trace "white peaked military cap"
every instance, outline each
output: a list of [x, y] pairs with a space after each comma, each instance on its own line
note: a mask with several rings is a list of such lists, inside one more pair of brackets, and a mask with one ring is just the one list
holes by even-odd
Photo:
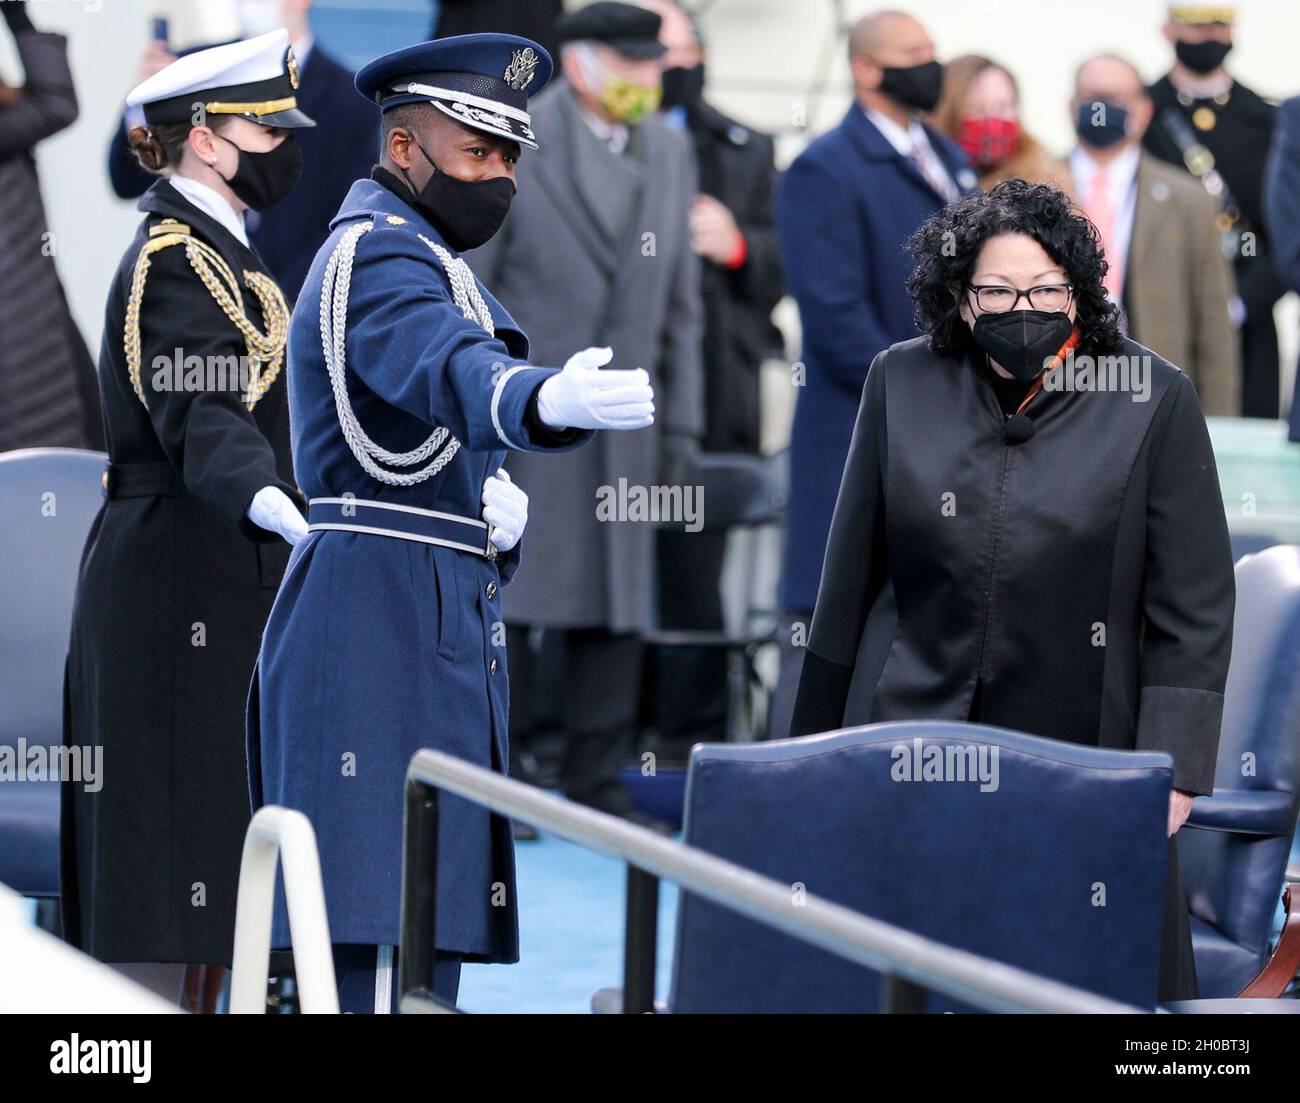
[[189, 53], [178, 59], [134, 88], [127, 97], [127, 107], [142, 107], [146, 122], [153, 126], [193, 121], [200, 106], [207, 115], [238, 115], [265, 126], [291, 128], [315, 126], [315, 122], [298, 108], [296, 94], [299, 84], [298, 68], [284, 28], [257, 37]]

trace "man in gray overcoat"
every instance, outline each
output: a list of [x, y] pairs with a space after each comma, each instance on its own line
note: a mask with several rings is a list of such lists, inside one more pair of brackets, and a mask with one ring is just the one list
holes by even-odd
[[528, 334], [536, 362], [563, 362], [574, 346], [609, 346], [616, 368], [644, 367], [657, 395], [654, 427], [638, 433], [602, 436], [586, 449], [548, 457], [544, 467], [525, 454], [511, 455], [506, 467], [532, 500], [527, 556], [503, 600], [511, 674], [511, 743], [528, 736], [539, 692], [538, 639], [560, 664], [566, 745], [560, 783], [570, 799], [638, 819], [616, 774], [636, 725], [642, 673], [642, 634], [651, 626], [655, 587], [655, 527], [637, 508], [659, 487], [677, 484], [704, 426], [698, 260], [690, 249], [688, 218], [697, 180], [688, 138], [653, 116], [659, 97], [659, 15], [628, 4], [598, 2], [563, 17], [560, 27], [563, 78], [533, 103], [534, 126], [549, 137], [541, 151], [519, 164], [519, 188], [510, 217], [496, 238], [466, 259]]

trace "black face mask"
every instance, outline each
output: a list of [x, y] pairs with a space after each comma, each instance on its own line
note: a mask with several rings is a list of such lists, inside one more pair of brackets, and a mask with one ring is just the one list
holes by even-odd
[[461, 252], [479, 247], [486, 242], [499, 230], [507, 215], [516, 189], [514, 182], [505, 176], [483, 181], [464, 181], [449, 175], [440, 170], [417, 140], [417, 146], [434, 171], [422, 188], [417, 192], [410, 179], [409, 172], [402, 171], [413, 197], [413, 205], [425, 215], [452, 249]]
[[1082, 143], [1095, 149], [1106, 149], [1125, 139], [1128, 116], [1128, 110], [1118, 105], [1104, 101], [1092, 101], [1080, 104], [1077, 110], [1075, 124], [1076, 132]]
[[878, 90], [887, 95], [903, 106], [925, 112], [933, 110], [940, 100], [943, 83], [943, 68], [936, 60], [909, 67], [883, 68], [883, 76]]
[[1225, 43], [1211, 40], [1197, 43], [1179, 41], [1175, 43], [1175, 53], [1179, 62], [1194, 73], [1207, 74], [1212, 72], [1222, 65], [1232, 47], [1232, 43]]
[[666, 109], [681, 105], [690, 105], [698, 102], [702, 99], [705, 80], [705, 69], [702, 63], [693, 67], [674, 67], [666, 69], [662, 74], [662, 88], [661, 107]]
[[976, 343], [1000, 366], [1021, 382], [1030, 383], [1044, 370], [1044, 362], [1057, 354], [1073, 332], [1074, 324], [1067, 313], [1030, 310], [1014, 310], [998, 314], [983, 314], [976, 321], [972, 332]]
[[264, 152], [250, 152], [224, 138], [239, 151], [236, 173], [225, 181], [237, 197], [255, 211], [262, 211], [283, 200], [295, 186], [301, 175], [303, 166], [302, 151], [295, 136], [290, 134], [274, 149]]

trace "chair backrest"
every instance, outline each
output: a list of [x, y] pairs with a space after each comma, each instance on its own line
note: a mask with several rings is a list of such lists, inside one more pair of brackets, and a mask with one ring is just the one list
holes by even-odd
[[62, 742], [62, 682], [80, 560], [90, 526], [102, 503], [101, 478], [107, 460], [103, 453], [71, 449], [24, 449], [0, 454], [0, 634], [0, 745], [14, 746], [21, 737], [30, 745], [57, 746]]
[[[721, 531], [737, 527], [774, 523], [780, 519], [786, 500], [786, 466], [782, 459], [742, 453], [699, 453], [694, 454], [680, 479], [686, 486], [699, 488], [702, 499], [702, 527], [710, 531]], [[680, 521], [674, 520], [661, 523], [661, 527], [680, 528]]]
[[[951, 722], [910, 722], [872, 725], [803, 739], [696, 747], [689, 768], [684, 841], [803, 890], [931, 938], [1140, 1006], [1155, 1006], [1171, 765], [1168, 755], [1081, 747], [995, 728]], [[678, 1012], [876, 1011], [879, 1006], [879, 975], [690, 894], [680, 901], [669, 1007]], [[956, 1009], [953, 1002], [931, 995], [930, 1010]]]
[[1292, 802], [1286, 830], [1277, 836], [1239, 835], [1221, 831], [1195, 830], [1179, 833], [1180, 863], [1192, 912], [1238, 945], [1254, 950], [1262, 963], [1291, 845], [1300, 783], [1300, 546], [1278, 545], [1244, 558], [1236, 565], [1236, 603], [1232, 655], [1227, 682], [1215, 790], [1264, 790], [1290, 795]]

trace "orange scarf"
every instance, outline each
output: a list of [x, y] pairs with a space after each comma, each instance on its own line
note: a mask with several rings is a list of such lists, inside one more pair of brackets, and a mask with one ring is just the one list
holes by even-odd
[[1071, 334], [1052, 359], [1051, 363], [1036, 377], [1030, 389], [1016, 410], [1016, 414], [1022, 413], [1035, 396], [1042, 390], [1045, 376], [1049, 371], [1054, 370], [1062, 365], [1067, 352], [1072, 349], [1077, 348], [1081, 340], [1081, 330], [1076, 323]]

